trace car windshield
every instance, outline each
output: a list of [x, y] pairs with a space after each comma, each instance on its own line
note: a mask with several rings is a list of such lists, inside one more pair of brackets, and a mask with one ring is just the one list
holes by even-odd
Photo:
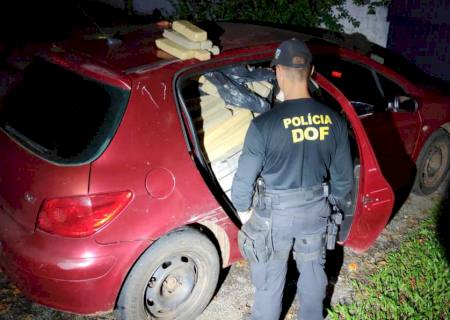
[[21, 144], [45, 159], [60, 164], [72, 165], [90, 162], [102, 153], [112, 138], [120, 122], [128, 101], [129, 91], [90, 79], [51, 63], [41, 58], [36, 58], [26, 69], [22, 79], [1, 99], [0, 110], [0, 127]]

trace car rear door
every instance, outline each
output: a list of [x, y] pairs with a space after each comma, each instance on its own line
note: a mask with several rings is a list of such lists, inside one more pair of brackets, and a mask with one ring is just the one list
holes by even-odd
[[342, 49], [332, 54], [326, 53], [315, 57], [315, 68], [345, 94], [360, 117], [375, 153], [384, 176], [396, 192], [411, 186], [415, 175], [414, 153], [420, 131], [421, 120], [417, 111], [395, 110], [388, 108], [388, 103], [393, 104], [396, 97], [409, 95], [396, 81], [392, 80], [395, 75], [384, 67], [383, 74], [374, 67], [374, 63], [367, 58]]
[[348, 99], [330, 82], [321, 75], [316, 73], [315, 79], [319, 86], [338, 101], [345, 113], [351, 127], [354, 133], [359, 153], [358, 182], [354, 202], [354, 216], [348, 233], [342, 243], [357, 252], [362, 252], [368, 249], [373, 243], [384, 228], [390, 217], [394, 203], [394, 194], [391, 187], [383, 175], [372, 147], [367, 134], [360, 119]]

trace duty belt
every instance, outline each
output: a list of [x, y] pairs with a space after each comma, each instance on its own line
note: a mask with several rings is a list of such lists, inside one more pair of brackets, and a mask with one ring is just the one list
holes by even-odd
[[328, 197], [329, 193], [329, 188], [328, 184], [324, 183], [322, 184], [305, 188], [300, 188], [284, 190], [274, 190], [266, 189], [264, 196], [264, 203], [268, 208], [277, 209], [285, 209], [300, 206], [320, 200], [320, 199]]

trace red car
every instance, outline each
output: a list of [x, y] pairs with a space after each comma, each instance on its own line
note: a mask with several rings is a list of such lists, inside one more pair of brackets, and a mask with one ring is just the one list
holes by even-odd
[[[355, 163], [355, 184], [352, 207], [346, 215], [340, 234], [341, 243], [359, 252], [366, 250], [375, 240], [390, 218], [394, 202], [394, 191], [414, 184], [415, 191], [424, 195], [434, 191], [446, 176], [449, 166], [450, 99], [440, 91], [417, 83], [386, 65], [390, 60], [381, 53], [372, 51], [361, 54], [315, 37], [288, 31], [259, 26], [222, 23], [221, 54], [208, 61], [178, 60], [156, 49], [154, 42], [163, 32], [155, 25], [121, 35], [120, 40], [107, 41], [101, 37], [67, 42], [49, 49], [28, 66], [23, 77], [0, 102], [0, 267], [29, 298], [50, 307], [80, 314], [106, 313], [116, 309], [119, 319], [192, 319], [204, 309], [214, 294], [220, 269], [241, 259], [236, 240], [239, 225], [232, 206], [205, 147], [204, 133], [198, 128], [195, 107], [199, 100], [198, 80], [204, 73], [238, 65], [259, 68], [268, 66], [279, 43], [294, 36], [306, 39], [313, 53], [316, 69], [311, 86], [317, 99], [340, 111], [348, 119]], [[229, 127], [216, 137], [223, 143], [235, 132], [246, 132], [240, 127]]]

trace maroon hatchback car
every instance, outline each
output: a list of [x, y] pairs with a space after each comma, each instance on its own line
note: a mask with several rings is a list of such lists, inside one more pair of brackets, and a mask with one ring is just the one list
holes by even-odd
[[[310, 88], [316, 98], [338, 111], [348, 120], [355, 167], [353, 200], [340, 231], [340, 242], [358, 252], [364, 251], [373, 243], [388, 221], [394, 204], [394, 191], [411, 185], [418, 194], [428, 194], [436, 190], [448, 173], [450, 158], [450, 99], [443, 92], [409, 76], [412, 70], [395, 70], [395, 61], [383, 50], [360, 53], [306, 34], [259, 26], [223, 23], [220, 39], [221, 54], [208, 61], [179, 60], [157, 50], [154, 42], [163, 32], [155, 25], [120, 35], [120, 41], [107, 41], [101, 37], [92, 37], [60, 44], [39, 55], [25, 70], [22, 78], [11, 87], [0, 103], [0, 266], [12, 281], [31, 299], [53, 308], [80, 314], [96, 314], [116, 310], [120, 319], [193, 319], [206, 307], [214, 293], [220, 269], [241, 259], [236, 240], [239, 225], [228, 192], [239, 154], [239, 148], [222, 152], [220, 147], [242, 140], [250, 119], [258, 115], [246, 110], [218, 109], [219, 102], [213, 97], [205, 97], [199, 88], [203, 74], [232, 66], [244, 66], [249, 69], [267, 68], [279, 42], [295, 36], [306, 40], [313, 53], [316, 70]], [[202, 108], [210, 102], [209, 112]]]

